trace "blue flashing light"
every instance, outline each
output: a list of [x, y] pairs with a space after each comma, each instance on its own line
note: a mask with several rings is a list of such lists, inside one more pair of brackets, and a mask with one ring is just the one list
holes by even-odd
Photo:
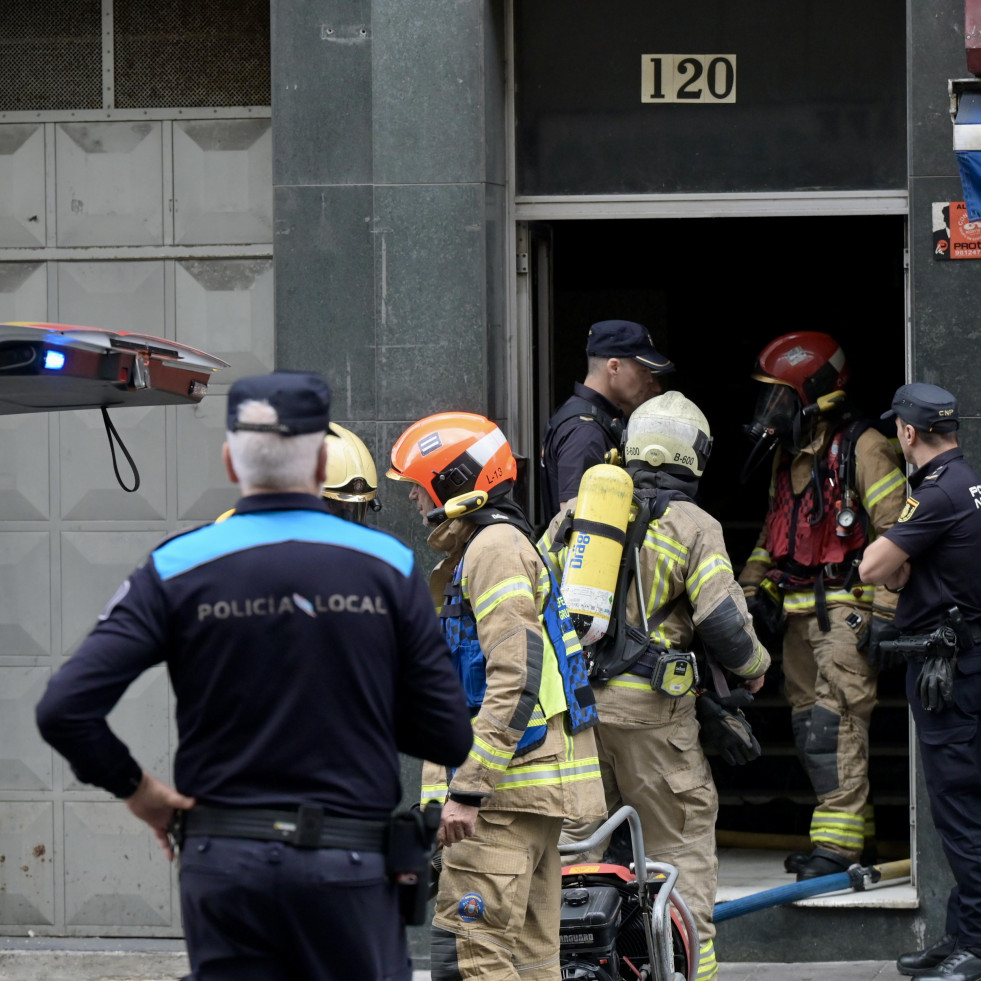
[[50, 370], [56, 371], [63, 368], [67, 359], [63, 352], [52, 350], [46, 350], [44, 360], [44, 368]]

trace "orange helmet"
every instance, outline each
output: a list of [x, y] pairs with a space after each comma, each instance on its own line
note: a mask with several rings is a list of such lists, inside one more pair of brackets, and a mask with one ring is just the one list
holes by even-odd
[[411, 425], [398, 439], [391, 452], [391, 467], [386, 474], [390, 479], [411, 481], [420, 484], [438, 505], [444, 505], [449, 499], [474, 490], [486, 491], [489, 495], [517, 477], [517, 466], [510, 447], [500, 428], [482, 415], [460, 412], [447, 412], [428, 416]]
[[786, 334], [770, 342], [759, 355], [752, 377], [760, 382], [790, 386], [797, 394], [803, 407], [815, 404], [819, 397], [844, 388], [849, 379], [849, 371], [844, 353], [838, 343], [830, 336], [821, 332], [801, 331]]

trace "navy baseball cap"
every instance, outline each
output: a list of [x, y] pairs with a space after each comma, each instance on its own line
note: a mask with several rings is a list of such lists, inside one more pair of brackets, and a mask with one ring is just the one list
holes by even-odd
[[590, 327], [587, 343], [587, 355], [606, 358], [617, 357], [635, 359], [656, 374], [664, 374], [675, 370], [674, 364], [655, 350], [647, 329], [641, 324], [623, 320], [608, 320], [595, 323]]
[[929, 383], [912, 383], [900, 387], [893, 397], [891, 409], [881, 415], [882, 420], [898, 417], [916, 429], [923, 431], [943, 433], [951, 432], [959, 428], [957, 400], [949, 391]]
[[[273, 432], [286, 437], [329, 430], [330, 393], [326, 380], [318, 373], [308, 372], [278, 371], [265, 375], [243, 377], [233, 383], [228, 393], [227, 412], [227, 428], [229, 432], [244, 431]], [[278, 423], [243, 423], [238, 420], [239, 406], [248, 401], [266, 402], [277, 411]]]

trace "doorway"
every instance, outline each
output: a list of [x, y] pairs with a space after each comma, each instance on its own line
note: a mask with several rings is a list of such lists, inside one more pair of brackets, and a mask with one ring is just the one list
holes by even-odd
[[[737, 575], [756, 541], [766, 509], [770, 467], [763, 465], [742, 484], [740, 475], [749, 445], [741, 429], [753, 413], [757, 385], [749, 378], [757, 354], [773, 338], [794, 330], [822, 330], [840, 341], [852, 370], [849, 393], [862, 412], [876, 419], [905, 379], [905, 217], [900, 215], [735, 218], [568, 220], [534, 223], [529, 227], [530, 291], [537, 387], [535, 430], [540, 438], [548, 417], [585, 374], [585, 338], [591, 322], [615, 318], [635, 320], [649, 327], [657, 350], [675, 362], [678, 371], [664, 379], [665, 387], [679, 389], [699, 406], [709, 419], [716, 442], [700, 490], [701, 504], [722, 523], [728, 550]], [[764, 757], [744, 767], [731, 767], [716, 759], [711, 760], [720, 796], [719, 843], [767, 838], [780, 874], [787, 835], [806, 842], [814, 796], [793, 745], [789, 705], [782, 694], [779, 652], [774, 663], [762, 694], [747, 712], [764, 750]], [[908, 718], [901, 671], [882, 674], [870, 738], [870, 778], [875, 806], [880, 860], [908, 857], [910, 840]]]

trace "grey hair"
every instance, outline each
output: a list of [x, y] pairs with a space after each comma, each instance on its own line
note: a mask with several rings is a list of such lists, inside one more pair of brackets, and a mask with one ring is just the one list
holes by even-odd
[[[325, 432], [316, 432], [287, 437], [267, 432], [238, 431], [225, 433], [231, 461], [243, 489], [261, 488], [280, 490], [301, 487], [315, 482], [318, 455], [325, 436]], [[247, 400], [239, 406], [237, 419], [242, 422], [275, 424], [279, 421], [277, 412], [267, 401]]]

